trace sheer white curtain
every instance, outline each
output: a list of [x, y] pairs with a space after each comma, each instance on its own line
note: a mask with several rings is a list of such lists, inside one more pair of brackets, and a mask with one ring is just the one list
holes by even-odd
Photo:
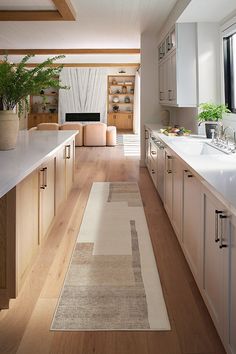
[[140, 132], [140, 75], [138, 71], [136, 71], [135, 79], [135, 83], [134, 100], [134, 105], [133, 124], [133, 130], [135, 134], [139, 134]]
[[84, 113], [88, 112], [95, 113], [100, 113], [100, 118], [102, 122], [106, 123], [106, 111], [107, 89], [107, 70], [103, 68], [63, 68], [60, 77], [63, 84], [71, 88], [68, 90], [59, 90], [59, 119], [62, 124], [65, 120], [65, 113]]

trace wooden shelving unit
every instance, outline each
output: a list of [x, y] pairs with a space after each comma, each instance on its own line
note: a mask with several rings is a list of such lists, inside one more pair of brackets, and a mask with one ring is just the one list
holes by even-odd
[[[134, 97], [135, 75], [108, 75], [107, 88], [108, 89], [107, 96], [107, 119], [108, 125], [113, 125], [117, 127], [117, 129], [124, 130], [133, 130], [133, 113]], [[118, 106], [117, 110], [113, 109]]]
[[51, 88], [48, 89], [44, 90], [45, 91], [41, 94], [35, 95], [31, 95], [30, 98], [30, 113], [28, 116], [28, 130], [32, 127], [36, 126], [40, 123], [50, 123], [48, 122], [58, 123], [58, 90]]

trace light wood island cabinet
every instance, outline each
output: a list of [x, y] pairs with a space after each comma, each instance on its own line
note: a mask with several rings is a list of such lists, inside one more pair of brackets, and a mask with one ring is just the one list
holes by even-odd
[[55, 204], [56, 212], [60, 206], [67, 197], [72, 187], [74, 178], [74, 172], [73, 174], [74, 169], [75, 157], [75, 149], [74, 140], [72, 139], [57, 152], [56, 159], [56, 181]]
[[[59, 207], [63, 207], [63, 203], [69, 195], [73, 183], [74, 169], [74, 134], [71, 132], [45, 132], [38, 134], [24, 132], [26, 135], [19, 150], [19, 154], [22, 155], [23, 162], [28, 168], [34, 170], [18, 181], [15, 186], [2, 195], [0, 199], [0, 309], [9, 308], [9, 300], [17, 296], [29, 272], [41, 245], [45, 240], [56, 216]], [[47, 157], [43, 158], [43, 150], [42, 147], [39, 154], [38, 146], [48, 143], [48, 147], [44, 147]], [[30, 150], [24, 150], [28, 142], [36, 158], [29, 157]], [[17, 160], [17, 152], [10, 152]], [[8, 163], [10, 167], [14, 163], [14, 159]], [[49, 135], [54, 142], [48, 142]], [[37, 161], [43, 161], [37, 165]], [[31, 163], [34, 168], [29, 167]], [[17, 174], [15, 178], [20, 178]], [[27, 161], [31, 159], [30, 163]]]
[[55, 215], [55, 168], [56, 158], [54, 157], [43, 163], [40, 167], [38, 172], [39, 174], [39, 244], [41, 244], [46, 236], [53, 220]]
[[15, 187], [15, 201], [16, 207], [15, 211], [16, 227], [16, 276], [16, 282], [15, 289], [17, 295], [24, 282], [30, 267], [37, 252], [39, 245], [39, 223], [38, 212], [39, 200], [38, 177], [38, 171], [34, 171]]

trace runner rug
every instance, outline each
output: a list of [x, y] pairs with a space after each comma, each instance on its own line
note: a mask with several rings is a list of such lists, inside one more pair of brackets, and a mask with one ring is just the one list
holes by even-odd
[[170, 330], [170, 326], [159, 277], [154, 256], [138, 185], [134, 183], [119, 182], [121, 183], [95, 182], [92, 187], [77, 240], [61, 294], [54, 316], [51, 328], [53, 330], [155, 330]]

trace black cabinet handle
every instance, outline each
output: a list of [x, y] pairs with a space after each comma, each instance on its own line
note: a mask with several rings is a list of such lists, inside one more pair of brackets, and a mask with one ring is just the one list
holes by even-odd
[[227, 244], [224, 244], [223, 241], [223, 219], [225, 219], [229, 216], [220, 214], [220, 223], [221, 227], [220, 236], [220, 243], [219, 247], [220, 249], [228, 247], [227, 246]]
[[219, 242], [220, 241], [219, 237], [218, 222], [218, 218], [219, 214], [221, 214], [224, 212], [217, 210], [215, 210], [215, 242]]

